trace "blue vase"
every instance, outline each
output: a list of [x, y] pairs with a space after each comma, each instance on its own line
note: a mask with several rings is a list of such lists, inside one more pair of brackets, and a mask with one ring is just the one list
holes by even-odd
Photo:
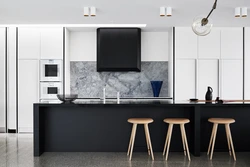
[[151, 81], [150, 80], [153, 91], [154, 98], [155, 97], [159, 97], [160, 92], [162, 85], [163, 81]]

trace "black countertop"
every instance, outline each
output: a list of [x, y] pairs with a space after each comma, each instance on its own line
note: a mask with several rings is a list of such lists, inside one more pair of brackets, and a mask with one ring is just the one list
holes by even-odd
[[211, 103], [199, 102], [189, 102], [188, 100], [186, 101], [176, 101], [163, 99], [149, 100], [151, 99], [137, 100], [126, 100], [122, 99], [118, 104], [117, 100], [113, 99], [109, 99], [105, 101], [105, 103], [101, 100], [95, 99], [97, 100], [85, 100], [79, 99], [71, 103], [35, 103], [35, 105], [46, 106], [55, 106], [62, 105], [66, 106], [85, 105], [107, 105], [109, 106], [114, 105], [116, 106], [131, 105], [173, 105], [193, 106], [203, 105], [210, 106], [216, 106], [223, 105], [221, 106], [231, 105], [229, 106], [238, 105], [250, 105], [250, 103], [235, 102], [231, 102], [220, 104]]

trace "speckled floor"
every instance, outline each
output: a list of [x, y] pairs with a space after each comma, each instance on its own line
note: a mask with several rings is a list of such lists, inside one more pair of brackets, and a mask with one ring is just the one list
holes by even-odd
[[122, 153], [45, 153], [39, 157], [33, 157], [33, 134], [0, 134], [0, 167], [67, 167], [250, 167], [250, 153], [243, 153], [237, 152], [237, 160], [235, 163], [228, 153], [215, 153], [212, 161], [210, 161], [204, 152], [201, 157], [195, 157], [191, 156], [192, 161], [190, 162], [184, 157], [182, 153], [178, 153], [170, 152], [169, 159], [166, 163], [163, 158], [162, 153], [155, 153], [155, 161], [152, 161], [145, 151], [145, 153], [133, 153], [133, 157], [132, 161], [129, 161], [126, 153], [120, 152]]

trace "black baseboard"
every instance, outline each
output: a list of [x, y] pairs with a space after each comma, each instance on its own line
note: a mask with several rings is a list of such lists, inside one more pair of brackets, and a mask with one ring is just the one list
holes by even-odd
[[8, 133], [17, 133], [16, 130], [17, 129], [8, 129]]

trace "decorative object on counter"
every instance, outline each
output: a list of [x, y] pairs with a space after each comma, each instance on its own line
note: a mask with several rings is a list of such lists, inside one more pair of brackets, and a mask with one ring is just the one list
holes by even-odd
[[78, 95], [76, 94], [57, 94], [57, 98], [64, 103], [72, 103], [77, 97], [78, 99]]
[[151, 83], [152, 88], [154, 97], [159, 97], [160, 92], [162, 85], [163, 81], [150, 81]]
[[215, 101], [216, 104], [223, 104], [224, 101], [219, 99], [219, 97], [217, 97]]
[[198, 99], [196, 98], [192, 98], [188, 100], [190, 100], [190, 102], [198, 102]]
[[205, 95], [205, 100], [212, 100], [212, 96], [213, 90], [209, 85], [207, 88], [207, 91]]

